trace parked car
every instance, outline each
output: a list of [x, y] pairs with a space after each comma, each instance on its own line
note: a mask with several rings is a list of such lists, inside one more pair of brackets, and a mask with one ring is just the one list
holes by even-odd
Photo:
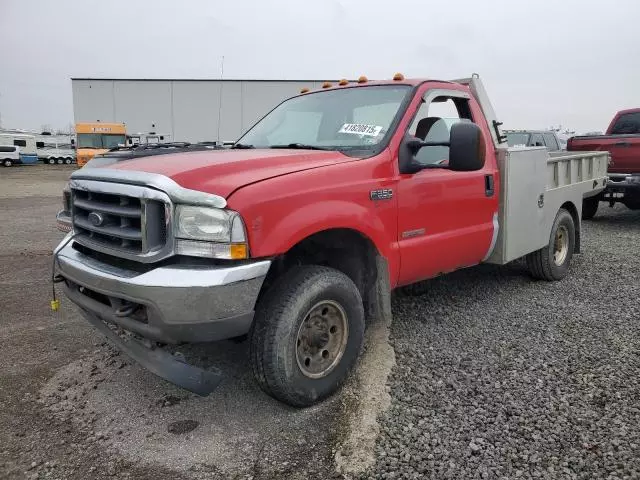
[[526, 147], [542, 146], [546, 147], [551, 152], [563, 150], [562, 143], [555, 131], [522, 130], [505, 130], [504, 132], [507, 138], [507, 142], [509, 146], [528, 146]]
[[0, 145], [0, 161], [4, 167], [9, 167], [16, 163], [20, 163], [20, 147], [13, 145]]
[[569, 139], [567, 150], [572, 151], [605, 151], [611, 153], [611, 162], [609, 166], [609, 182], [606, 189], [598, 195], [586, 200], [583, 209], [583, 218], [588, 219], [595, 217], [600, 201], [608, 202], [612, 207], [617, 201], [623, 204], [628, 208], [634, 210], [640, 209], [640, 108], [619, 111], [612, 120], [604, 135], [575, 136]]
[[[485, 262], [502, 265], [524, 256], [533, 277], [553, 282], [566, 277], [573, 254], [580, 252], [582, 199], [604, 189], [608, 153], [587, 153], [580, 161], [585, 167], [568, 179], [564, 174], [577, 155], [551, 157], [546, 148], [508, 148], [479, 77], [455, 81], [407, 80], [397, 73], [393, 80], [369, 82], [363, 77], [356, 83], [343, 82], [287, 99], [254, 125], [231, 149], [185, 153], [133, 160], [105, 167], [74, 171], [70, 183], [73, 230], [55, 250], [55, 280], [62, 282], [66, 296], [79, 306], [86, 319], [122, 350], [161, 377], [203, 396], [214, 390], [222, 378], [220, 370], [199, 368], [173, 356], [163, 345], [215, 341], [249, 334], [249, 358], [257, 384], [267, 393], [291, 406], [309, 406], [335, 392], [359, 357], [367, 321], [390, 316], [390, 292], [397, 287], [415, 295], [424, 290], [424, 281], [442, 274]], [[435, 113], [444, 104], [451, 106], [458, 122], [446, 121]]]
[[[94, 156], [85, 164], [83, 168], [91, 168], [104, 167], [122, 161], [151, 156], [165, 155], [180, 152], [199, 151], [217, 149], [223, 148], [221, 146], [205, 142], [193, 144], [188, 142], [169, 142], [165, 143], [151, 143], [126, 147], [117, 147], [110, 150], [105, 153]], [[58, 213], [56, 218], [57, 228], [64, 232], [68, 232], [72, 230], [70, 199], [70, 189], [68, 183], [63, 190], [63, 209]]]

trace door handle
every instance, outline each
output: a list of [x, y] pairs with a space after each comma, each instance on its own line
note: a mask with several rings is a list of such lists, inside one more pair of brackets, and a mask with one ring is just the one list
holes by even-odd
[[494, 178], [493, 174], [489, 174], [485, 175], [485, 193], [487, 197], [491, 197], [493, 196], [495, 192], [494, 187]]
[[614, 146], [625, 147], [630, 147], [631, 145], [631, 143], [627, 142], [618, 142], [614, 144]]

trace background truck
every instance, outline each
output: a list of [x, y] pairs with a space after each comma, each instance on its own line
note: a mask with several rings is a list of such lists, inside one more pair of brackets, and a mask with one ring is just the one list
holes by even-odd
[[551, 152], [555, 152], [563, 150], [562, 144], [558, 136], [555, 131], [531, 130], [504, 130], [504, 131], [508, 145], [513, 147], [518, 146], [544, 146]]
[[212, 341], [249, 335], [249, 357], [257, 383], [267, 393], [293, 406], [308, 406], [334, 393], [358, 358], [367, 321], [390, 316], [390, 291], [397, 288], [416, 294], [424, 290], [426, 279], [484, 262], [503, 264], [524, 257], [534, 278], [553, 281], [567, 276], [573, 254], [580, 251], [582, 199], [604, 189], [608, 156], [607, 152], [551, 156], [545, 147], [508, 149], [479, 77], [455, 81], [407, 80], [399, 73], [390, 81], [345, 81], [285, 100], [249, 130], [231, 149], [149, 157], [73, 172], [69, 188], [73, 229], [55, 250], [55, 281], [62, 282], [66, 296], [80, 307], [87, 320], [121, 349], [157, 375], [199, 394], [209, 394], [221, 380], [221, 371], [200, 368], [172, 356], [166, 344]]
[[76, 135], [76, 161], [79, 167], [83, 166], [92, 158], [96, 155], [104, 153], [113, 148], [126, 145], [126, 128], [124, 124], [120, 123], [108, 123], [97, 122], [93, 123], [77, 123], [75, 127]]
[[567, 151], [605, 151], [611, 154], [611, 162], [609, 166], [609, 182], [606, 189], [598, 195], [586, 199], [583, 209], [583, 218], [589, 219], [595, 216], [600, 201], [606, 201], [612, 206], [618, 201], [633, 210], [640, 209], [640, 108], [619, 111], [612, 120], [604, 135], [590, 136], [578, 136], [570, 138], [568, 142]]

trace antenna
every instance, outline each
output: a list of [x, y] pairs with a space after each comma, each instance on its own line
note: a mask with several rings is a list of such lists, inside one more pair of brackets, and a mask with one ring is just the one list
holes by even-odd
[[[221, 118], [222, 96], [223, 85], [222, 81], [220, 82], [219, 95], [218, 117], [217, 134], [217, 141], [220, 142], [220, 136]], [[221, 80], [223, 79], [224, 71], [224, 54], [221, 59], [220, 81]]]

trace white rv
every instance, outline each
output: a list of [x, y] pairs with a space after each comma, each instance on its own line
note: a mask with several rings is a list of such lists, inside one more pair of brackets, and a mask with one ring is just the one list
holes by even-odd
[[0, 132], [0, 146], [12, 146], [19, 147], [19, 160], [15, 163], [28, 164], [33, 164], [38, 162], [38, 157], [37, 153], [36, 140], [34, 135], [19, 133]]

